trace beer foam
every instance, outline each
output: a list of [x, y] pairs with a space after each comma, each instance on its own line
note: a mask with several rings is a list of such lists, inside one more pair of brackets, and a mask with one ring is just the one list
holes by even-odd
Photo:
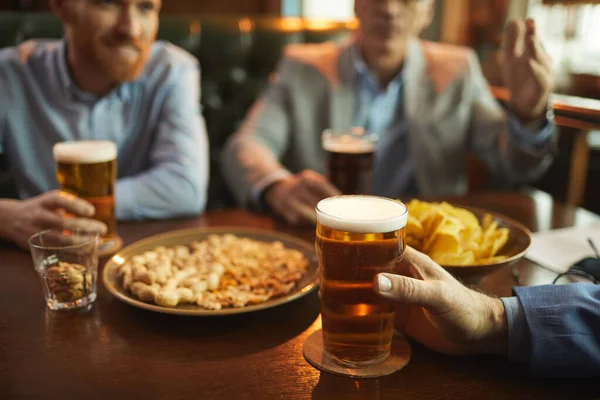
[[110, 141], [72, 141], [70, 142], [62, 142], [54, 145], [53, 150], [54, 157], [56, 162], [89, 164], [115, 160], [117, 157], [117, 148], [116, 144]]
[[317, 218], [318, 222], [330, 228], [345, 232], [366, 233], [385, 233], [400, 230], [406, 226], [408, 217], [408, 210], [406, 206], [398, 201], [381, 197], [369, 196], [339, 196], [322, 200], [317, 206]]
[[375, 151], [376, 147], [376, 142], [368, 138], [360, 137], [349, 135], [333, 136], [325, 135], [322, 140], [322, 146], [325, 151], [338, 153], [355, 154], [370, 153]]

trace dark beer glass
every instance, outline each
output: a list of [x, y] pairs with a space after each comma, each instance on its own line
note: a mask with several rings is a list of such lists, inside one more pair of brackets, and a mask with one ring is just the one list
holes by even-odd
[[362, 128], [355, 128], [351, 132], [345, 133], [338, 133], [328, 130], [322, 133], [322, 146], [327, 154], [327, 177], [342, 193], [347, 195], [358, 194], [371, 194], [373, 162], [377, 143], [378, 135], [371, 133], [366, 133]]

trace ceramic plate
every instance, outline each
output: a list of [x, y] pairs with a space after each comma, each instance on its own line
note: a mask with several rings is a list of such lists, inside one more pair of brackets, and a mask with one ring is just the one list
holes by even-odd
[[[291, 236], [271, 231], [232, 227], [230, 228], [203, 228], [175, 231], [154, 236], [144, 239], [124, 248], [113, 256], [105, 265], [102, 276], [104, 284], [110, 293], [119, 299], [133, 306], [151, 311], [170, 314], [194, 316], [211, 316], [247, 313], [266, 309], [287, 303], [306, 295], [314, 290], [317, 286], [317, 261], [313, 244]], [[121, 287], [121, 279], [117, 273], [118, 268], [126, 260], [160, 246], [171, 247], [178, 245], [188, 245], [195, 241], [201, 241], [214, 234], [220, 235], [229, 234], [266, 242], [280, 241], [287, 247], [302, 252], [309, 262], [307, 272], [292, 291], [284, 296], [271, 299], [266, 302], [239, 308], [227, 308], [219, 310], [208, 310], [192, 304], [183, 304], [173, 308], [165, 307], [143, 302]]]

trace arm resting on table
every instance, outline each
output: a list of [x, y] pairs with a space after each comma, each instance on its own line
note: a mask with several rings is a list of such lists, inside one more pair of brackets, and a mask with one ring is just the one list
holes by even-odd
[[514, 289], [517, 298], [504, 299], [509, 326], [510, 357], [512, 362], [526, 362], [529, 366], [529, 373], [534, 376], [553, 377], [585, 377], [600, 376], [600, 286], [589, 284], [570, 284], [566, 285], [552, 285], [529, 287], [518, 287]]
[[288, 87], [286, 81], [294, 77], [293, 61], [284, 58], [278, 71], [278, 78], [270, 84], [265, 93], [252, 107], [240, 130], [229, 138], [222, 155], [221, 163], [224, 176], [238, 203], [242, 207], [254, 206], [259, 207], [259, 200], [263, 190], [278, 181], [283, 179], [292, 174], [279, 162], [288, 149], [289, 144], [290, 128], [288, 104]]

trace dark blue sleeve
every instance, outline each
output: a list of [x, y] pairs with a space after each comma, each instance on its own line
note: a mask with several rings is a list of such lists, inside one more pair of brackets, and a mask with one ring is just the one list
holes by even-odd
[[530, 354], [530, 335], [523, 309], [518, 298], [517, 297], [501, 298], [502, 302], [503, 301], [508, 324], [509, 346], [509, 362], [524, 364], [529, 362]]
[[585, 377], [600, 376], [600, 286], [591, 284], [569, 284], [567, 285], [552, 285], [529, 287], [516, 287], [514, 291], [523, 309], [530, 336], [530, 344], [529, 371], [531, 375], [547, 377]]

